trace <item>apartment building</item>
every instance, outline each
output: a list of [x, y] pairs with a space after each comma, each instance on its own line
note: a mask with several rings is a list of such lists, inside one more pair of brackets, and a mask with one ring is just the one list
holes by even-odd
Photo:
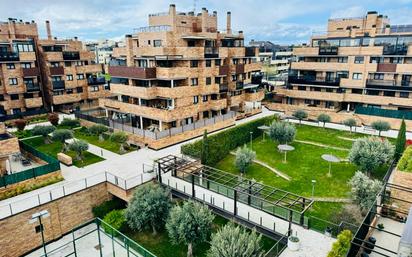
[[41, 79], [38, 58], [36, 54], [36, 44], [38, 37], [37, 25], [34, 21], [28, 22], [23, 22], [22, 20], [10, 19], [6, 22], [0, 22], [0, 119], [4, 119], [8, 116], [15, 116], [23, 113], [38, 113], [42, 111], [43, 103], [43, 97], [41, 89]]
[[168, 12], [149, 15], [149, 26], [137, 29], [133, 35], [126, 35], [125, 48], [115, 48], [113, 53], [114, 59], [108, 68], [111, 78], [111, 92], [117, 96], [107, 99], [100, 100], [100, 106], [107, 110], [109, 117], [115, 120], [126, 116], [132, 127], [143, 130], [160, 131], [177, 128], [215, 117], [219, 118], [230, 113], [241, 117], [253, 114], [261, 111], [261, 101], [264, 97], [264, 92], [260, 89], [261, 75], [261, 64], [257, 62], [257, 49], [244, 47], [244, 36], [242, 30], [236, 33], [231, 30], [231, 13], [227, 12], [227, 26], [225, 32], [220, 32], [217, 27], [217, 12], [209, 13], [207, 9], [203, 8], [201, 13], [196, 14], [192, 12], [177, 12], [175, 5], [171, 5]]
[[292, 106], [300, 106], [332, 109], [337, 111], [341, 110], [354, 111], [361, 114], [367, 114], [372, 109], [375, 113], [377, 108], [381, 114], [388, 113], [388, 117], [400, 117], [412, 110], [412, 25], [390, 25], [388, 17], [374, 12], [368, 12], [366, 16], [357, 18], [329, 19], [327, 28], [327, 32], [322, 35], [313, 36], [309, 45], [293, 48], [293, 54], [297, 56], [297, 60], [292, 62], [287, 87], [282, 89], [277, 89], [277, 95], [283, 103]]

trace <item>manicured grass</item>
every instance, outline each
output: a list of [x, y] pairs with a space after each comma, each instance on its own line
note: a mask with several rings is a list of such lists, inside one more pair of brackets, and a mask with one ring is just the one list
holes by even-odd
[[[158, 232], [156, 236], [153, 235], [151, 230], [139, 232], [128, 230], [125, 234], [148, 250], [154, 254], [158, 257], [167, 257], [171, 256], [171, 251], [173, 251], [173, 257], [187, 257], [187, 246], [181, 244], [177, 245], [173, 245], [170, 241], [168, 236], [167, 231], [163, 230]], [[194, 256], [199, 257], [205, 257], [207, 251], [210, 247], [209, 243], [205, 242], [194, 247]], [[228, 220], [219, 216], [216, 216], [214, 222], [212, 232], [216, 232], [220, 227], [225, 225], [228, 221]], [[262, 246], [265, 251], [267, 251], [277, 242], [273, 240], [266, 237], [262, 237]]]
[[32, 134], [32, 130], [24, 130], [20, 131], [18, 130], [14, 132], [11, 133], [19, 139], [21, 139], [33, 136]]
[[[96, 135], [91, 135], [84, 132], [80, 129], [76, 129], [75, 131], [74, 129], [74, 136], [75, 138], [83, 140], [91, 144], [95, 145], [99, 147], [118, 154], [124, 154], [124, 153], [120, 153], [120, 144], [113, 142], [109, 139], [105, 139], [104, 141], [100, 141], [98, 136]], [[125, 153], [126, 153], [136, 150], [136, 148], [132, 148], [126, 149], [125, 148]]]
[[[33, 138], [24, 140], [24, 142], [42, 152], [57, 158], [57, 154], [62, 151], [63, 146], [62, 143], [58, 142], [53, 142], [49, 144], [44, 144], [44, 141], [42, 137], [37, 137]], [[76, 160], [76, 153], [72, 151], [69, 151], [65, 153], [73, 158], [73, 165], [74, 165], [79, 168], [84, 167], [101, 161], [105, 159], [103, 158], [86, 151], [83, 154], [83, 160]]]

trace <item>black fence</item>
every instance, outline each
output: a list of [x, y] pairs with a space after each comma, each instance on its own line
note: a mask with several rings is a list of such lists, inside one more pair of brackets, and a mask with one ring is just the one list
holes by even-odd
[[0, 113], [0, 122], [3, 122], [8, 120], [19, 119], [23, 117], [30, 116], [38, 115], [47, 113], [47, 110], [45, 109], [38, 109], [34, 110], [30, 110], [23, 112], [18, 113], [9, 115], [6, 114], [2, 115]]
[[110, 126], [108, 118], [104, 117], [99, 117], [93, 116], [89, 114], [85, 113], [81, 113], [80, 111], [76, 111], [75, 113], [75, 117], [78, 119], [81, 119], [89, 121], [95, 123], [104, 125], [109, 127]]

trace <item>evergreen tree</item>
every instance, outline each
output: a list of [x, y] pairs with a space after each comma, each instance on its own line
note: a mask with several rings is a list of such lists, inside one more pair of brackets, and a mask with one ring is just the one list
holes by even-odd
[[205, 165], [208, 164], [208, 154], [209, 150], [208, 141], [208, 135], [207, 130], [204, 130], [203, 138], [202, 143], [201, 161], [201, 163]]
[[402, 120], [401, 126], [399, 130], [396, 142], [395, 149], [395, 159], [398, 160], [402, 155], [405, 149], [406, 141], [406, 125], [404, 120]]

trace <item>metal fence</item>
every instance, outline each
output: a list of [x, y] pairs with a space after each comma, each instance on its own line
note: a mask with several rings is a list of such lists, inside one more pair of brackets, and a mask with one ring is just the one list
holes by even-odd
[[0, 115], [0, 122], [3, 122], [9, 120], [18, 119], [27, 116], [32, 116], [42, 114], [48, 113], [46, 109], [39, 109], [37, 110], [31, 110], [14, 114], [6, 115], [8, 114], [2, 115]]
[[32, 168], [19, 172], [13, 174], [7, 175], [0, 177], [0, 187], [5, 187], [9, 185], [17, 183], [40, 176], [44, 175], [60, 170], [60, 162], [55, 158], [43, 153], [32, 147], [22, 141], [19, 141], [20, 149], [24, 150], [34, 156], [39, 158], [48, 164], [33, 168]]
[[265, 253], [264, 257], [276, 257], [280, 256], [282, 252], [286, 249], [287, 245], [287, 243], [288, 233], [286, 233], [274, 244], [270, 250]]
[[378, 116], [392, 118], [403, 119], [412, 120], [412, 113], [411, 111], [393, 110], [385, 109], [370, 107], [356, 107], [355, 112], [357, 114], [361, 114], [374, 116]]

